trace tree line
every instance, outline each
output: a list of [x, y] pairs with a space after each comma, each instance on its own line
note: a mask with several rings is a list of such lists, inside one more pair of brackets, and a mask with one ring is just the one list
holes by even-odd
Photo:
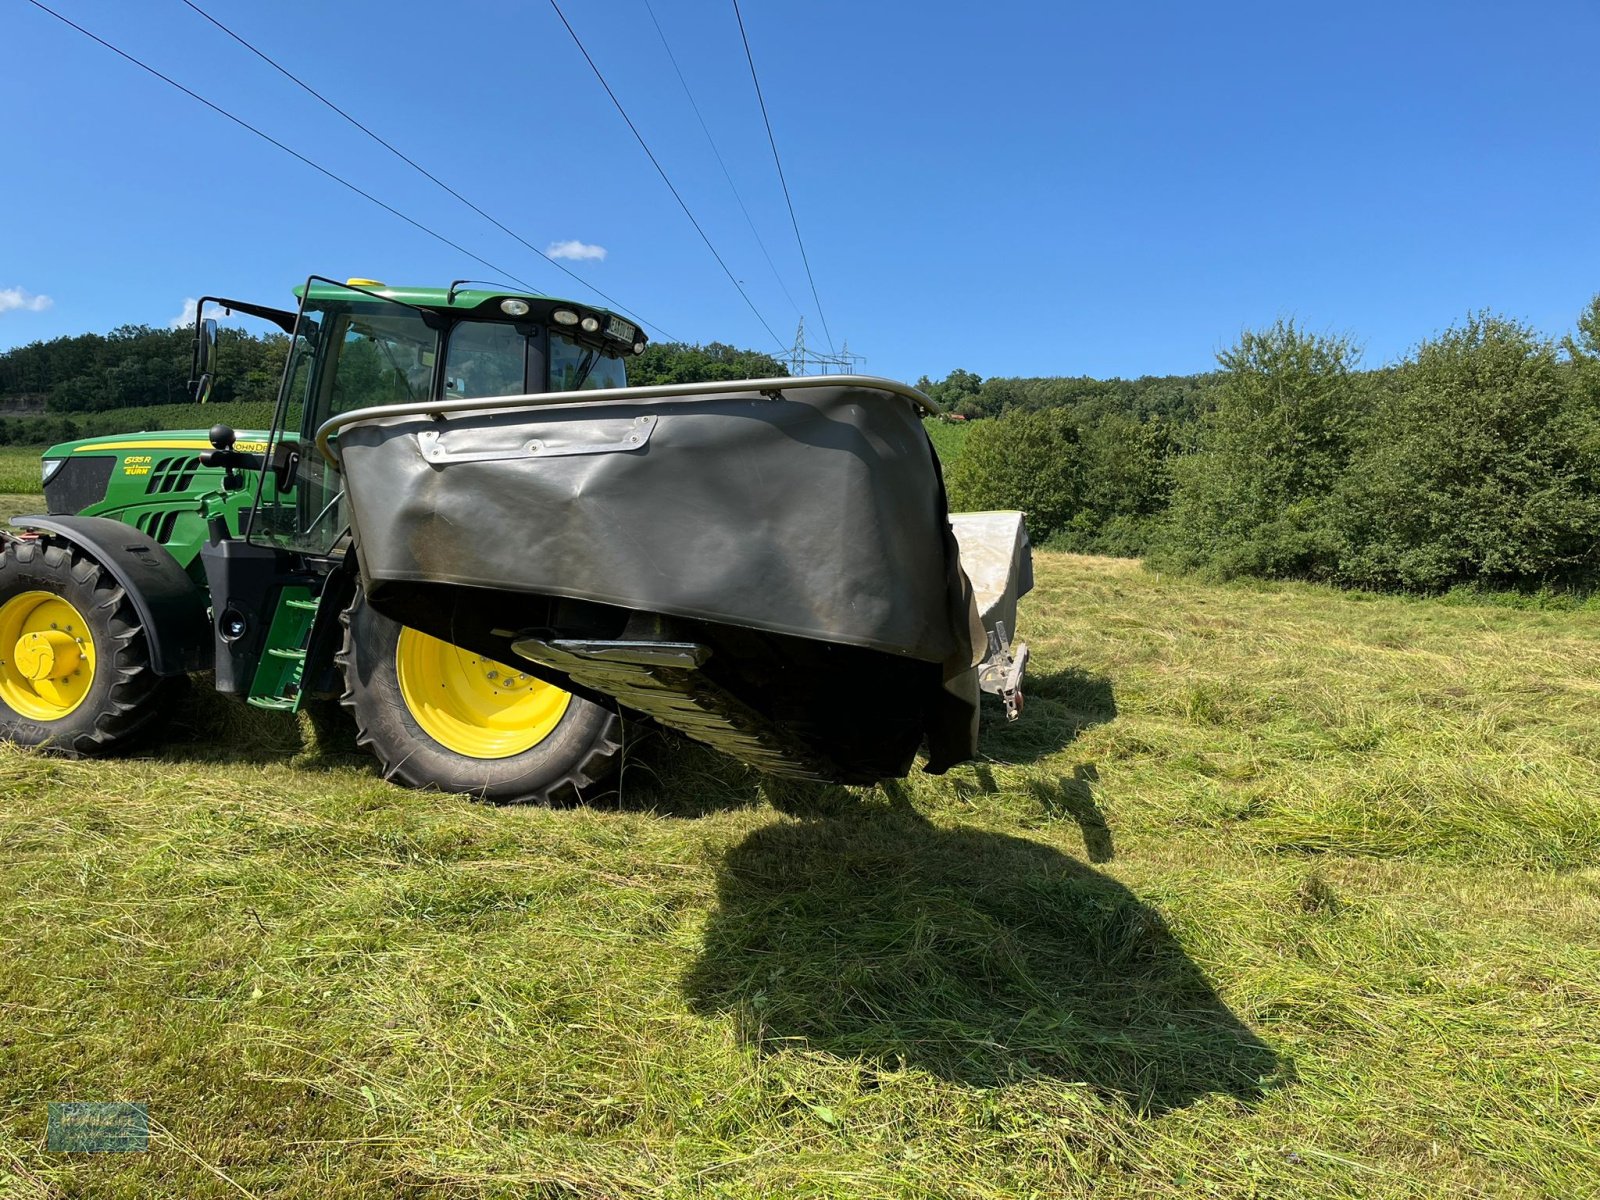
[[[106, 334], [88, 333], [39, 341], [0, 353], [0, 400], [15, 396], [43, 396], [47, 412], [55, 414], [87, 413], [186, 402], [194, 337], [191, 327], [172, 329], [126, 324]], [[780, 363], [768, 355], [715, 342], [703, 346], [677, 343], [653, 344], [629, 363], [630, 380], [641, 383], [689, 382], [774, 376], [785, 373]], [[288, 346], [288, 337], [275, 331], [259, 335], [223, 325], [219, 330], [218, 368], [213, 399], [221, 403], [274, 402]]]
[[[116, 429], [106, 427], [121, 421], [129, 428], [151, 425], [147, 414], [124, 412], [162, 406], [164, 419], [204, 425], [204, 413], [177, 416], [172, 406], [187, 404], [193, 345], [193, 328], [170, 329], [126, 324], [106, 334], [88, 333], [35, 342], [0, 353], [0, 402], [20, 398], [44, 400], [45, 415], [0, 416], [0, 444], [48, 444]], [[251, 413], [266, 412], [268, 424], [288, 349], [288, 337], [275, 331], [258, 335], [224, 325], [218, 330], [218, 367], [211, 403]], [[629, 380], [640, 384], [725, 380], [783, 375], [783, 366], [768, 355], [715, 342], [706, 345], [655, 343], [629, 362]]]
[[[983, 378], [964, 369], [917, 385], [950, 412], [968, 419], [963, 448], [945, 468], [954, 508], [1023, 508], [1037, 542], [1077, 551], [1146, 557], [1157, 566], [1228, 576], [1303, 578], [1367, 587], [1437, 590], [1463, 584], [1495, 586], [1592, 585], [1600, 571], [1600, 304], [1598, 295], [1559, 340], [1497, 313], [1475, 313], [1393, 365], [1362, 370], [1358, 348], [1347, 338], [1309, 331], [1287, 321], [1244, 333], [1205, 374], [1100, 380], [1085, 377]], [[171, 407], [135, 416], [126, 411], [186, 401], [192, 332], [132, 325], [101, 333], [58, 338], [0, 352], [0, 397], [44, 396], [49, 416], [0, 418], [0, 443], [41, 444], [120, 427], [201, 420]], [[655, 343], [629, 365], [634, 384], [676, 383], [783, 375], [784, 366], [767, 355], [715, 342], [705, 345]], [[288, 339], [222, 328], [215, 400], [252, 414], [270, 412]]]
[[[106, 334], [88, 333], [35, 342], [0, 353], [0, 398], [16, 395], [44, 396], [46, 411], [55, 414], [93, 413], [116, 409], [180, 403], [187, 401], [194, 337], [192, 328], [171, 329], [140, 325], [123, 325]], [[224, 325], [218, 333], [218, 375], [214, 398], [222, 403], [274, 401], [289, 339], [281, 333], [254, 334]]]
[[[932, 386], [963, 411], [980, 412], [946, 478], [954, 507], [1022, 507], [1037, 541], [1081, 551], [1147, 556], [1153, 565], [1226, 577], [1304, 578], [1360, 587], [1433, 591], [1464, 585], [1495, 587], [1591, 586], [1600, 574], [1600, 299], [1598, 295], [1578, 318], [1575, 332], [1556, 340], [1499, 313], [1478, 312], [1381, 370], [1361, 370], [1359, 349], [1347, 338], [1308, 331], [1287, 320], [1250, 332], [1218, 356], [1218, 371], [1180, 380], [1138, 380], [1102, 391], [1074, 381], [981, 381], [962, 371]], [[1038, 402], [1048, 382], [1073, 399], [1059, 405]], [[1022, 402], [991, 404], [1012, 393]]]

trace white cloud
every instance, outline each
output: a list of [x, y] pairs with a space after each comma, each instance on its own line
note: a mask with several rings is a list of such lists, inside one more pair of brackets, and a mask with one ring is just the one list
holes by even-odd
[[552, 258], [579, 261], [588, 260], [605, 261], [608, 252], [604, 246], [588, 244], [575, 239], [550, 243], [546, 253]]
[[19, 287], [0, 289], [0, 313], [16, 310], [32, 312], [40, 312], [53, 306], [53, 300], [50, 296], [32, 294]]
[[198, 298], [186, 297], [180, 313], [168, 322], [169, 328], [177, 329], [185, 327], [191, 327], [196, 323]]
[[[190, 328], [194, 326], [197, 315], [197, 298], [187, 297], [183, 301], [181, 312], [168, 322], [168, 327], [173, 329]], [[207, 315], [220, 321], [236, 319], [234, 316], [228, 315], [214, 304]]]

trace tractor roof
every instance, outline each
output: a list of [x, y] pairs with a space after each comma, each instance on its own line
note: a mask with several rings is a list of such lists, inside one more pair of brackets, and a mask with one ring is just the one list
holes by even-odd
[[[576, 326], [582, 321], [587, 332], [605, 328], [608, 337], [628, 343], [648, 340], [637, 321], [601, 307], [525, 291], [458, 286], [440, 287], [393, 286], [367, 279], [351, 279], [344, 285], [314, 277], [309, 283], [309, 297], [315, 300], [349, 300], [352, 288], [407, 305], [444, 312], [501, 320], [525, 315], [536, 321], [555, 321], [557, 325]], [[294, 294], [303, 300], [307, 295], [307, 284], [295, 287]], [[503, 305], [509, 301], [521, 301], [526, 306], [507, 310]], [[597, 319], [594, 326], [584, 321], [591, 317]]]
[[[349, 286], [404, 303], [424, 307], [447, 309], [473, 309], [490, 299], [513, 298], [546, 300], [551, 298], [516, 290], [490, 290], [474, 287], [449, 288], [437, 287], [393, 286], [369, 280], [350, 280]], [[326, 300], [346, 298], [349, 294], [348, 287], [316, 280], [311, 283], [310, 294], [313, 299]], [[304, 298], [307, 288], [303, 284], [293, 289], [297, 298]]]

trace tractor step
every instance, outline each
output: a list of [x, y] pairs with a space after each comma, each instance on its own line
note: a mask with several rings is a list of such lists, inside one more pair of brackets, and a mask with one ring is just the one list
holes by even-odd
[[250, 706], [273, 711], [294, 711], [297, 707], [296, 700], [290, 699], [260, 696], [248, 697], [247, 702]]
[[836, 769], [780, 726], [749, 707], [700, 671], [711, 655], [711, 647], [696, 643], [644, 641], [600, 641], [523, 638], [513, 643], [513, 650], [528, 661], [563, 672], [577, 683], [612, 696], [623, 705], [763, 771], [782, 776], [825, 781], [836, 779]]
[[251, 706], [277, 711], [297, 711], [302, 701], [302, 683], [310, 632], [320, 602], [307, 585], [291, 584], [281, 590], [267, 633], [261, 659], [253, 678], [247, 701]]

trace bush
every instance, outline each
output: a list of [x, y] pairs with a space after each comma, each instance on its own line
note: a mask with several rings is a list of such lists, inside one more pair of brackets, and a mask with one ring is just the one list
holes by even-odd
[[1065, 531], [1054, 540], [1062, 549], [1127, 557], [1142, 556], [1148, 549], [1158, 518], [1169, 503], [1172, 480], [1169, 461], [1174, 447], [1164, 421], [1141, 422], [1127, 415], [1112, 413], [1079, 424], [1082, 483], [1080, 503]]
[[1365, 586], [1437, 590], [1464, 583], [1521, 584], [1543, 580], [1576, 581], [1592, 575], [1600, 526], [1600, 500], [1594, 488], [1598, 462], [1580, 410], [1554, 346], [1523, 324], [1490, 314], [1479, 314], [1420, 348], [1416, 360], [1404, 367], [1365, 431], [1363, 446], [1337, 490], [1334, 516], [1343, 544], [1337, 576], [1344, 582]]
[[1237, 345], [1217, 356], [1223, 370], [1210, 391], [1196, 452], [1175, 461], [1172, 505], [1156, 557], [1165, 565], [1183, 569], [1204, 568], [1217, 575], [1326, 576], [1334, 570], [1338, 543], [1328, 519], [1327, 502], [1348, 461], [1359, 410], [1352, 375], [1358, 353], [1347, 339], [1306, 332], [1282, 319], [1265, 331], [1244, 333]]
[[[1019, 508], [1026, 512], [1033, 540], [1057, 549], [1135, 557], [1146, 551], [1170, 491], [1171, 437], [1163, 421], [1142, 422], [1114, 412], [1088, 421], [1069, 411], [1010, 409], [1001, 417], [952, 427], [929, 422], [929, 430], [941, 452], [953, 506], [960, 508]], [[959, 455], [948, 455], [944, 444], [954, 432], [960, 432]]]
[[947, 485], [953, 510], [1019, 509], [1026, 513], [1031, 536], [1038, 543], [1065, 527], [1080, 506], [1082, 485], [1078, 449], [1078, 430], [1068, 415], [1056, 409], [1036, 412], [1012, 410], [997, 418], [972, 424], [959, 458], [947, 468]]

